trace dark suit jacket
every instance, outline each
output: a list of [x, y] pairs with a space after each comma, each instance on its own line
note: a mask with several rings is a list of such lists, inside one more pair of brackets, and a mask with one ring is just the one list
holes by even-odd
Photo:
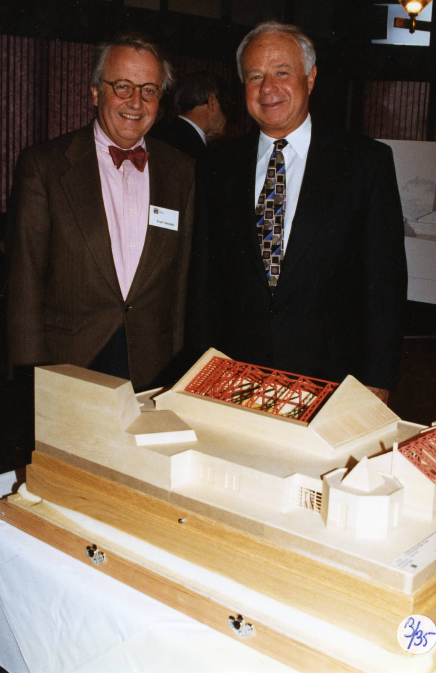
[[291, 233], [276, 291], [271, 295], [262, 263], [255, 225], [255, 202], [254, 191], [258, 134], [243, 137], [212, 152], [198, 165], [199, 195], [190, 298], [189, 338], [199, 352], [212, 344], [234, 359], [333, 381], [341, 381], [349, 372], [367, 385], [390, 389], [396, 384], [402, 335], [402, 312], [405, 301], [407, 281], [402, 214], [391, 151], [387, 145], [362, 137], [353, 139], [345, 134], [327, 137], [313, 129], [304, 177]]
[[150, 204], [179, 211], [178, 232], [149, 225], [141, 258], [127, 300], [123, 299], [115, 270], [102, 193], [92, 125], [38, 146], [25, 149], [19, 158], [13, 200], [13, 240], [10, 269], [8, 324], [10, 366], [19, 365], [69, 363], [87, 367], [114, 333], [124, 326], [126, 331], [131, 379], [135, 388], [142, 388], [151, 384], [181, 348], [183, 340], [186, 287], [192, 232], [194, 181], [194, 162], [156, 139], [146, 137], [149, 152]]
[[168, 124], [154, 127], [152, 133], [156, 137], [188, 155], [196, 159], [203, 157], [207, 153], [207, 148], [199, 134], [193, 126], [188, 122], [180, 117], [175, 117]]

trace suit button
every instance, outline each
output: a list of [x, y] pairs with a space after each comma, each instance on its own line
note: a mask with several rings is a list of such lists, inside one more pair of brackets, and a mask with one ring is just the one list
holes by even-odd
[[272, 309], [270, 311], [270, 317], [274, 319], [278, 317], [278, 312], [276, 310]]
[[127, 314], [133, 307], [131, 305], [127, 305], [124, 308], [124, 310]]

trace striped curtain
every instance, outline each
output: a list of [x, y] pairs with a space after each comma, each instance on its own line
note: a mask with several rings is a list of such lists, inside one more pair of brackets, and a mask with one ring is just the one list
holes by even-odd
[[427, 140], [427, 124], [430, 84], [426, 82], [394, 81], [367, 81], [365, 85], [363, 119], [363, 132], [367, 135], [375, 138], [386, 139], [413, 140]]
[[93, 108], [89, 87], [89, 83], [94, 46], [69, 42], [0, 35], [0, 82], [1, 100], [0, 117], [1, 139], [0, 182], [1, 213], [5, 211], [12, 181], [13, 170], [18, 154], [22, 148], [57, 136], [85, 125], [93, 116]]

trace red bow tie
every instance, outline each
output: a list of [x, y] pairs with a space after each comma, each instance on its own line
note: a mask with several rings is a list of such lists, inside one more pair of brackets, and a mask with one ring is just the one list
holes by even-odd
[[143, 172], [149, 155], [142, 146], [138, 146], [133, 149], [124, 150], [115, 146], [109, 146], [109, 152], [116, 167], [119, 169], [125, 159], [129, 159], [140, 172]]

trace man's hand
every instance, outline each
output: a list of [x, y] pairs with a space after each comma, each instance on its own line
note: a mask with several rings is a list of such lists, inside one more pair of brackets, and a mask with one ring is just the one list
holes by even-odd
[[368, 389], [386, 404], [388, 403], [389, 393], [389, 391], [385, 389], [367, 386]]

